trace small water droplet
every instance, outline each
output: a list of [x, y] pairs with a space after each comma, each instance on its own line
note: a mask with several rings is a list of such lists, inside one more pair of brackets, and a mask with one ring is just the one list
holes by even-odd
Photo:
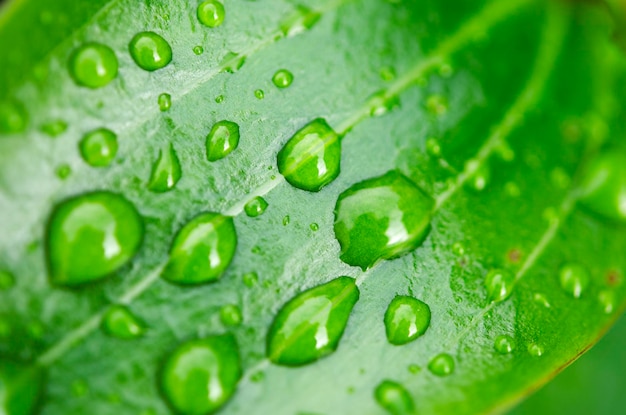
[[216, 281], [220, 278], [233, 259], [237, 243], [237, 235], [232, 217], [224, 216], [218, 213], [208, 212], [199, 215], [184, 226], [177, 234], [170, 249], [170, 257], [168, 263], [162, 273], [162, 277], [171, 282], [184, 285], [193, 285]]
[[187, 342], [178, 347], [168, 356], [160, 375], [160, 381], [161, 389], [165, 397], [175, 411], [182, 414], [204, 414], [213, 413], [219, 409], [231, 398], [235, 391], [242, 373], [238, 346], [234, 336], [227, 334]]
[[316, 223], [311, 223], [309, 227], [310, 227], [310, 228], [313, 232], [317, 232], [319, 229], [319, 225]]
[[310, 29], [318, 22], [321, 16], [320, 13], [307, 7], [302, 5], [298, 5], [296, 13], [285, 19], [280, 25], [282, 34], [285, 36], [294, 36]]
[[193, 47], [193, 50], [192, 48], [194, 54], [199, 56], [203, 54], [204, 52], [204, 48], [200, 45], [196, 45], [198, 46]]
[[176, 152], [172, 144], [170, 143], [159, 151], [159, 155], [152, 167], [151, 175], [148, 184], [148, 189], [157, 193], [162, 193], [170, 191], [176, 186], [182, 175], [181, 165]]
[[156, 33], [148, 31], [138, 33], [134, 36], [129, 44], [129, 50], [132, 58], [139, 67], [147, 71], [155, 71], [165, 67], [172, 61], [172, 49], [168, 42], [162, 37]]
[[390, 380], [385, 380], [376, 387], [374, 394], [376, 402], [391, 415], [415, 415], [415, 405], [411, 396], [405, 387], [398, 383]]
[[441, 155], [441, 147], [439, 142], [440, 141], [435, 138], [429, 138], [426, 142], [426, 150], [431, 156], [436, 157], [440, 157]]
[[358, 266], [364, 270], [370, 268], [380, 260], [397, 258], [412, 251], [421, 245], [429, 232], [434, 200], [404, 175], [396, 171], [390, 171], [384, 175], [363, 181], [352, 186], [341, 194], [336, 202], [334, 232], [341, 246], [341, 259], [349, 265]]
[[543, 355], [544, 351], [543, 347], [537, 344], [533, 343], [532, 343], [527, 346], [528, 353], [532, 356], [535, 357], [539, 357]]
[[500, 302], [506, 300], [512, 293], [515, 283], [515, 278], [514, 274], [507, 270], [499, 269], [495, 269], [488, 272], [484, 283], [487, 293], [489, 301], [494, 302]]
[[598, 300], [602, 307], [603, 311], [607, 314], [611, 314], [615, 309], [616, 298], [614, 292], [609, 290], [602, 290], [598, 295]]
[[197, 16], [199, 21], [204, 25], [211, 28], [215, 28], [221, 25], [225, 18], [225, 10], [224, 6], [222, 2], [218, 0], [206, 0], [199, 5], [197, 9]]
[[534, 301], [539, 304], [546, 308], [550, 308], [552, 306], [551, 305], [548, 299], [544, 294], [540, 293], [534, 293], [533, 298]]
[[431, 314], [429, 306], [423, 302], [412, 297], [398, 295], [392, 300], [387, 309], [384, 318], [384, 322], [388, 341], [392, 344], [397, 345], [404, 345], [416, 339], [425, 333], [430, 324]]
[[50, 278], [55, 285], [74, 286], [92, 282], [108, 276], [130, 261], [138, 251], [143, 239], [144, 229], [142, 219], [134, 206], [122, 196], [114, 193], [102, 191], [84, 194], [61, 202], [53, 210], [47, 227], [46, 244], [46, 253]]
[[257, 371], [250, 376], [250, 380], [254, 383], [259, 383], [263, 381], [265, 377], [265, 373], [262, 371]]
[[263, 90], [259, 89], [256, 89], [254, 93], [255, 97], [260, 100], [264, 99], [264, 97], [265, 95]]
[[590, 280], [589, 272], [582, 266], [578, 264], [571, 263], [563, 266], [559, 272], [559, 278], [560, 284], [564, 291], [576, 299], [580, 298], [583, 292], [588, 285]]
[[163, 93], [158, 96], [158, 103], [160, 111], [163, 112], [168, 111], [171, 107], [172, 104], [171, 95], [167, 93]]
[[41, 126], [41, 131], [50, 137], [55, 138], [67, 131], [68, 125], [65, 121], [61, 120], [56, 120], [46, 123]]
[[452, 76], [454, 74], [454, 70], [452, 66], [448, 63], [443, 63], [439, 66], [438, 71], [439, 75], [444, 78], [448, 78]]
[[426, 103], [426, 107], [427, 111], [434, 115], [440, 116], [445, 114], [448, 110], [448, 102], [446, 98], [442, 96], [438, 95], [433, 95], [428, 97]]
[[461, 241], [454, 243], [452, 247], [452, 252], [457, 256], [462, 256], [464, 255], [466, 250], [464, 245], [463, 242], [459, 242]]
[[116, 56], [112, 49], [105, 45], [97, 43], [86, 43], [74, 51], [70, 57], [69, 64], [70, 75], [78, 85], [94, 89], [103, 87], [110, 83], [117, 75], [118, 71], [118, 61]]
[[412, 374], [417, 374], [421, 372], [422, 370], [422, 369], [419, 365], [415, 364], [410, 364], [407, 369]]
[[244, 210], [247, 216], [252, 217], [257, 217], [263, 214], [267, 208], [268, 204], [264, 198], [259, 195], [251, 200], [245, 205]]
[[25, 108], [21, 103], [14, 101], [6, 101], [0, 103], [0, 134], [13, 134], [25, 131], [28, 123], [28, 115]]
[[283, 226], [287, 226], [290, 222], [290, 218], [288, 214], [287, 216], [284, 217], [282, 222], [283, 224]]
[[396, 72], [395, 68], [388, 66], [381, 68], [379, 72], [381, 79], [388, 82], [393, 81], [396, 77]]
[[109, 165], [116, 156], [118, 148], [118, 143], [116, 134], [105, 128], [101, 128], [89, 132], [84, 135], [79, 144], [79, 149], [82, 157], [86, 163], [93, 167], [104, 167]]
[[102, 326], [105, 332], [111, 336], [121, 339], [133, 339], [142, 335], [144, 331], [144, 323], [137, 318], [126, 306], [120, 305], [112, 305], [103, 317]]
[[329, 282], [310, 289], [299, 294], [286, 303], [277, 314], [270, 328], [267, 338], [267, 356], [275, 364], [286, 366], [300, 366], [311, 363], [323, 357], [332, 353], [337, 349], [352, 310], [359, 298], [359, 291], [353, 278], [345, 277], [339, 277]]
[[237, 326], [241, 324], [243, 320], [243, 316], [240, 309], [237, 305], [232, 304], [223, 306], [220, 310], [220, 321], [226, 326]]
[[57, 168], [55, 173], [59, 179], [64, 180], [69, 177], [72, 171], [71, 167], [67, 164], [62, 164]]
[[519, 197], [521, 194], [521, 190], [517, 184], [518, 183], [512, 182], [507, 182], [505, 185], [504, 189], [507, 195], [511, 197]]
[[223, 102], [225, 98], [223, 95], [220, 95], [215, 98], [215, 102], [218, 103], [218, 104]]
[[479, 192], [485, 189], [489, 183], [491, 179], [491, 170], [487, 164], [482, 164], [472, 176], [469, 180], [468, 184], [472, 190]]
[[442, 353], [433, 358], [429, 363], [428, 368], [434, 375], [439, 376], [447, 376], [453, 373], [455, 368], [455, 363], [453, 358], [450, 354]]
[[494, 342], [494, 349], [500, 354], [510, 354], [515, 350], [516, 346], [516, 342], [511, 336], [507, 335], [499, 335]]
[[15, 284], [15, 279], [14, 275], [10, 272], [6, 270], [0, 270], [0, 291], [4, 291], [8, 290], [14, 286]]
[[241, 69], [244, 65], [246, 61], [246, 55], [240, 54], [233, 52], [228, 52], [221, 61], [220, 66], [222, 68], [221, 72], [229, 73], [232, 74], [236, 72]]
[[216, 161], [224, 158], [237, 148], [239, 143], [240, 135], [239, 125], [230, 121], [222, 120], [224, 121], [217, 122], [212, 128], [206, 139], [206, 143], [207, 159], [210, 161]]
[[398, 96], [394, 95], [388, 96], [386, 91], [381, 91], [371, 96], [368, 100], [368, 104], [370, 107], [370, 115], [375, 117], [383, 115], [395, 109], [400, 107], [400, 102]]
[[317, 192], [330, 183], [339, 175], [341, 156], [341, 145], [340, 138], [324, 119], [319, 118], [314, 120], [294, 134], [278, 153], [277, 162], [279, 171], [292, 186], [312, 192]]
[[273, 77], [272, 81], [276, 87], [281, 88], [285, 88], [289, 87], [292, 83], [294, 78], [292, 73], [285, 69], [281, 69], [276, 72]]
[[256, 285], [258, 281], [258, 275], [254, 272], [250, 272], [243, 275], [242, 278], [245, 285], [250, 288]]

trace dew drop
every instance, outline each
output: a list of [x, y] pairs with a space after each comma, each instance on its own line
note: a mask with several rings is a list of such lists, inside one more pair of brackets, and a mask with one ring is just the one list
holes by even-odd
[[272, 81], [276, 87], [283, 89], [289, 87], [292, 83], [294, 78], [292, 73], [285, 69], [281, 69], [276, 72], [273, 77]]
[[543, 355], [544, 351], [543, 347], [537, 344], [533, 343], [532, 343], [527, 346], [528, 353], [532, 356], [535, 357], [539, 357]]
[[137, 33], [129, 44], [129, 50], [132, 58], [139, 67], [147, 71], [155, 71], [168, 65], [172, 59], [172, 49], [168, 42], [162, 37], [156, 33], [148, 31]]
[[491, 179], [491, 172], [490, 168], [486, 164], [482, 164], [469, 180], [468, 184], [472, 190], [479, 192], [485, 189], [489, 183]]
[[206, 414], [215, 412], [219, 409], [233, 396], [242, 373], [238, 345], [233, 335], [226, 334], [187, 342], [175, 349], [167, 358], [160, 375], [160, 385], [164, 396], [175, 411], [182, 414]]
[[465, 247], [463, 243], [459, 241], [459, 242], [454, 243], [452, 247], [452, 252], [457, 256], [462, 256], [464, 255], [466, 251]]
[[0, 134], [13, 134], [25, 131], [28, 123], [28, 115], [23, 105], [15, 101], [8, 101], [0, 103]]
[[510, 354], [515, 350], [516, 346], [516, 342], [511, 336], [507, 335], [501, 335], [495, 338], [494, 344], [494, 348], [498, 354]]
[[329, 282], [300, 293], [284, 305], [275, 318], [268, 333], [267, 340], [267, 356], [275, 364], [286, 366], [300, 366], [308, 364], [334, 352], [337, 348], [344, 331], [352, 310], [359, 298], [359, 291], [353, 278], [345, 277], [339, 277]]
[[368, 101], [370, 108], [370, 115], [375, 117], [384, 115], [385, 114], [400, 106], [400, 102], [397, 95], [388, 96], [385, 90], [380, 92], [376, 93], [370, 97]]
[[220, 310], [220, 321], [226, 326], [232, 327], [233, 326], [237, 326], [241, 324], [243, 320], [243, 317], [240, 308], [236, 305], [230, 304], [232, 305], [227, 305], [223, 306]]
[[67, 164], [62, 164], [57, 168], [55, 173], [59, 179], [64, 180], [70, 176], [72, 171], [71, 167]]
[[580, 187], [582, 191], [580, 199], [581, 204], [588, 209], [596, 214], [611, 220], [622, 222], [626, 222], [626, 154], [612, 151], [600, 155], [593, 160], [585, 171]]
[[429, 306], [423, 302], [412, 297], [398, 295], [392, 300], [387, 309], [384, 318], [384, 322], [388, 341], [392, 344], [397, 345], [404, 345], [416, 339], [425, 333], [430, 324], [431, 314]]
[[93, 167], [105, 167], [109, 165], [116, 156], [118, 149], [118, 143], [116, 134], [105, 128], [101, 128], [89, 132], [84, 135], [79, 144], [79, 149], [82, 157], [87, 164]]
[[433, 95], [428, 97], [426, 103], [426, 107], [427, 111], [434, 115], [440, 116], [445, 114], [448, 110], [448, 102], [446, 98], [442, 96], [438, 95]]
[[170, 258], [161, 276], [170, 282], [185, 285], [192, 285], [216, 281], [220, 278], [233, 259], [237, 244], [237, 235], [232, 217], [224, 216], [218, 213], [208, 212], [199, 215], [184, 226], [176, 236], [170, 249]]
[[254, 93], [255, 97], [260, 100], [264, 99], [265, 95], [264, 91], [260, 89], [256, 89]]
[[204, 48], [200, 45], [196, 45], [198, 46], [193, 47], [193, 49], [192, 49], [194, 54], [200, 56], [198, 55], [202, 55], [204, 52]]
[[242, 277], [244, 284], [245, 285], [250, 288], [254, 286], [258, 283], [258, 275], [254, 272], [245, 273]]
[[250, 376], [250, 380], [254, 383], [259, 383], [263, 381], [265, 377], [265, 373], [262, 371], [257, 371]]
[[419, 365], [415, 364], [410, 364], [407, 369], [412, 374], [416, 374], [420, 373], [422, 369]]
[[488, 272], [484, 283], [487, 293], [489, 301], [494, 302], [500, 302], [506, 300], [512, 293], [515, 283], [515, 277], [511, 271], [500, 269], [495, 269]]
[[570, 263], [572, 264], [567, 264], [562, 267], [559, 272], [559, 279], [562, 289], [567, 293], [576, 299], [580, 298], [583, 292], [589, 284], [590, 278], [588, 271], [582, 265]]
[[244, 210], [247, 216], [252, 217], [257, 217], [263, 214], [269, 205], [263, 197], [257, 196], [251, 200], [244, 206]]
[[334, 231], [341, 246], [341, 259], [349, 265], [358, 266], [364, 270], [370, 268], [380, 260], [397, 258], [411, 252], [421, 245], [429, 232], [434, 201], [407, 177], [397, 171], [391, 171], [383, 175], [355, 184], [340, 195], [336, 203]]
[[65, 286], [76, 286], [99, 280], [113, 273], [132, 259], [139, 249], [144, 235], [144, 228], [142, 220], [135, 207], [121, 195], [109, 192], [101, 191], [81, 195], [61, 202], [53, 210], [48, 225], [46, 239], [46, 252], [49, 274], [53, 283]]
[[5, 291], [11, 289], [15, 284], [15, 279], [14, 275], [10, 272], [6, 270], [1, 270], [0, 268], [0, 291]]
[[309, 227], [313, 232], [317, 232], [319, 229], [319, 225], [316, 223], [311, 223]]
[[158, 96], [158, 102], [159, 108], [161, 112], [165, 112], [169, 110], [170, 109], [172, 104], [171, 95], [167, 93], [163, 93]]
[[320, 13], [307, 7], [302, 5], [297, 5], [297, 12], [283, 21], [280, 26], [282, 34], [285, 36], [294, 36], [310, 29], [318, 22], [321, 16]]
[[444, 78], [448, 78], [452, 76], [454, 72], [454, 70], [452, 66], [448, 63], [444, 63], [439, 66], [438, 71], [439, 75]]
[[105, 313], [102, 323], [102, 327], [105, 332], [111, 336], [121, 339], [133, 339], [142, 335], [144, 331], [144, 323], [137, 318], [126, 306], [120, 305], [114, 305]]
[[239, 125], [230, 121], [223, 120], [215, 124], [212, 128], [206, 139], [206, 145], [207, 159], [210, 161], [216, 161], [224, 158], [237, 148], [239, 143], [240, 135]]
[[70, 57], [69, 64], [69, 72], [77, 85], [94, 89], [103, 87], [110, 83], [117, 75], [118, 71], [118, 61], [112, 49], [105, 45], [97, 43], [86, 43], [74, 51]]
[[319, 118], [314, 120], [298, 131], [284, 146], [278, 154], [277, 161], [279, 171], [292, 186], [315, 193], [336, 179], [340, 172], [341, 150], [340, 138], [324, 119]]
[[148, 184], [148, 189], [157, 193], [162, 193], [170, 191], [176, 186], [182, 175], [181, 165], [176, 152], [172, 144], [170, 143], [159, 152], [159, 155], [156, 161], [153, 165], [151, 175]]
[[453, 358], [450, 354], [443, 353], [434, 357], [428, 364], [428, 368], [434, 375], [439, 376], [447, 376], [453, 373], [455, 368], [455, 363]]
[[204, 25], [211, 28], [215, 28], [221, 25], [225, 18], [225, 10], [224, 6], [222, 2], [218, 0], [206, 0], [199, 5], [197, 9], [197, 16], [199, 21]]
[[220, 95], [215, 98], [215, 102], [218, 103], [218, 104], [223, 102], [225, 98], [224, 97], [223, 95]]
[[440, 157], [441, 155], [441, 147], [439, 142], [440, 141], [435, 138], [429, 138], [426, 142], [426, 150], [431, 156], [436, 157]]
[[283, 226], [285, 226], [289, 225], [290, 221], [290, 216], [288, 215], [284, 217], [282, 221]]
[[507, 195], [511, 197], [519, 197], [521, 194], [521, 190], [517, 184], [518, 183], [512, 182], [507, 182], [504, 187], [504, 189]]
[[374, 396], [377, 403], [391, 415], [411, 415], [415, 414], [415, 405], [411, 396], [405, 387], [398, 383], [390, 380], [383, 380], [376, 388], [374, 392]]
[[603, 310], [607, 314], [611, 314], [615, 310], [615, 306], [616, 300], [614, 292], [607, 290], [602, 290], [598, 295], [598, 300]]
[[65, 121], [61, 120], [56, 120], [46, 123], [41, 126], [41, 131], [50, 137], [55, 138], [67, 131], [68, 125]]
[[534, 301], [539, 304], [546, 308], [550, 308], [552, 306], [551, 305], [548, 299], [544, 294], [540, 293], [534, 293], [533, 298]]

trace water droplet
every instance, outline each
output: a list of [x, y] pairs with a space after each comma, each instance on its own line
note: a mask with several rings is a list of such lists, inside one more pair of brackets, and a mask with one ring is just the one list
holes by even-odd
[[78, 397], [86, 396], [89, 392], [89, 386], [86, 382], [85, 380], [81, 379], [73, 381], [71, 387], [73, 396]]
[[161, 389], [165, 397], [175, 411], [182, 414], [204, 414], [213, 413], [219, 409], [231, 398], [235, 391], [242, 373], [238, 346], [234, 336], [227, 334], [187, 342], [180, 346], [168, 356], [160, 376]]
[[416, 374], [420, 373], [422, 369], [419, 365], [415, 364], [410, 364], [407, 369], [412, 374]]
[[64, 180], [69, 177], [72, 171], [71, 167], [67, 164], [62, 164], [57, 168], [55, 173], [59, 179]]
[[575, 298], [579, 298], [589, 283], [590, 279], [588, 271], [582, 266], [578, 264], [567, 264], [560, 268], [559, 277], [560, 285], [568, 294]]
[[512, 182], [507, 182], [505, 185], [504, 189], [507, 195], [511, 197], [519, 197], [521, 194], [521, 190], [517, 184], [518, 183]]
[[118, 143], [116, 134], [105, 128], [102, 128], [91, 131], [84, 135], [79, 144], [79, 149], [82, 157], [86, 163], [93, 167], [104, 167], [109, 165], [116, 156], [118, 148]]
[[198, 46], [193, 47], [193, 49], [192, 49], [194, 54], [200, 56], [198, 55], [202, 55], [204, 52], [204, 48], [200, 45], [196, 45]]
[[472, 176], [469, 180], [468, 184], [472, 190], [479, 192], [485, 189], [489, 183], [491, 179], [491, 170], [487, 164], [482, 164]]
[[53, 283], [66, 286], [74, 286], [92, 282], [106, 277], [130, 261], [137, 252], [142, 242], [144, 231], [142, 219], [134, 206], [122, 196], [114, 193], [102, 191], [85, 194], [63, 201], [54, 208], [48, 224], [46, 242], [46, 252], [50, 277]]
[[256, 285], [258, 281], [258, 275], [254, 272], [250, 272], [243, 275], [242, 278], [245, 285], [250, 288]]
[[313, 232], [317, 232], [319, 229], [319, 225], [316, 223], [311, 223], [309, 227], [310, 227], [310, 228]]
[[459, 242], [454, 243], [452, 247], [452, 252], [457, 256], [461, 256], [465, 254], [465, 247], [463, 243], [459, 241]]
[[233, 259], [237, 243], [237, 235], [232, 217], [224, 216], [218, 213], [208, 212], [199, 215], [184, 226], [176, 236], [172, 244], [169, 261], [161, 276], [171, 282], [184, 285], [192, 285], [215, 281], [220, 278]]
[[197, 16], [199, 21], [204, 25], [211, 28], [215, 28], [221, 25], [225, 18], [225, 10], [224, 6], [222, 2], [218, 0], [206, 0], [199, 5], [197, 9]]
[[352, 310], [359, 297], [359, 291], [353, 278], [345, 277], [339, 277], [329, 282], [300, 293], [284, 305], [275, 318], [268, 333], [267, 342], [267, 356], [275, 364], [287, 366], [299, 366], [311, 363], [335, 351], [342, 336]]
[[288, 214], [287, 216], [284, 217], [282, 222], [283, 224], [283, 226], [287, 226], [290, 222], [290, 218]]
[[324, 119], [319, 118], [314, 120], [297, 132], [284, 146], [278, 154], [278, 168], [280, 172], [290, 184], [300, 189], [313, 192], [317, 192], [330, 183], [339, 175], [341, 156], [341, 143], [339, 137]]
[[528, 353], [532, 356], [535, 357], [539, 357], [543, 355], [544, 351], [543, 347], [537, 344], [532, 343], [527, 346]]
[[246, 55], [240, 54], [233, 52], [228, 52], [221, 61], [220, 66], [222, 68], [221, 72], [224, 72], [232, 74], [236, 72], [241, 69], [244, 65], [246, 61]]
[[171, 190], [176, 186], [182, 175], [181, 165], [176, 152], [172, 144], [170, 143], [159, 152], [159, 155], [156, 161], [153, 165], [151, 175], [148, 184], [149, 191], [150, 190], [157, 193], [163, 193]]
[[296, 13], [295, 13], [283, 21], [280, 26], [284, 36], [294, 36], [312, 28], [319, 20], [321, 16], [320, 13], [307, 7], [302, 5], [298, 5]]
[[495, 338], [494, 347], [496, 351], [500, 354], [510, 354], [515, 350], [516, 346], [516, 342], [511, 336], [507, 335], [501, 335]]
[[533, 300], [537, 303], [545, 307], [545, 308], [549, 308], [552, 306], [551, 305], [548, 299], [544, 294], [540, 293], [535, 293], [533, 296]]
[[387, 66], [380, 69], [379, 73], [382, 80], [387, 82], [392, 81], [396, 78], [396, 72], [395, 68]]
[[438, 71], [439, 75], [444, 78], [448, 78], [452, 76], [454, 72], [454, 70], [452, 66], [448, 63], [443, 63], [439, 66]]
[[495, 269], [488, 272], [484, 283], [487, 293], [489, 301], [494, 302], [500, 302], [506, 300], [512, 293], [515, 283], [515, 276], [510, 271], [501, 269]]
[[428, 97], [426, 103], [426, 107], [427, 111], [434, 115], [440, 116], [444, 114], [448, 111], [448, 102], [446, 98], [442, 96], [438, 95], [433, 95]]
[[423, 302], [412, 297], [397, 295], [391, 302], [388, 307], [384, 317], [387, 338], [390, 343], [396, 345], [404, 345], [416, 339], [425, 333], [430, 324], [431, 314], [429, 306]]
[[404, 386], [390, 380], [385, 380], [376, 387], [374, 394], [376, 402], [391, 415], [411, 415], [415, 414], [415, 405], [411, 396]]
[[220, 310], [220, 319], [222, 323], [226, 326], [236, 326], [240, 325], [243, 320], [243, 317], [241, 311], [237, 305], [231, 305], [227, 305], [223, 306]]
[[400, 106], [399, 98], [395, 95], [388, 96], [385, 90], [380, 92], [376, 93], [369, 98], [368, 103], [370, 107], [370, 116], [381, 116], [387, 113]]
[[225, 98], [224, 97], [223, 95], [220, 95], [215, 98], [215, 102], [218, 103], [218, 104], [223, 102]]
[[163, 93], [158, 96], [158, 103], [160, 111], [163, 112], [168, 111], [171, 107], [172, 104], [171, 95], [167, 93]]
[[440, 141], [435, 138], [429, 138], [426, 142], [426, 150], [431, 156], [436, 157], [440, 157], [441, 155], [441, 147], [439, 142]]
[[396, 171], [390, 171], [384, 175], [355, 184], [340, 195], [335, 208], [335, 222], [334, 227], [335, 235], [341, 246], [341, 259], [349, 265], [359, 266], [364, 270], [370, 268], [380, 260], [397, 258], [411, 252], [421, 245], [429, 232], [434, 201], [407, 177]]
[[455, 368], [455, 363], [453, 358], [450, 354], [443, 353], [436, 356], [429, 362], [428, 367], [433, 374], [437, 376], [447, 376], [453, 373]]
[[61, 120], [56, 120], [46, 123], [41, 126], [41, 131], [51, 137], [55, 138], [67, 131], [68, 125], [65, 121]]
[[11, 288], [15, 285], [15, 279], [14, 275], [10, 272], [6, 270], [0, 270], [0, 291], [5, 291]]
[[581, 184], [582, 194], [580, 200], [582, 205], [593, 212], [608, 219], [622, 222], [626, 222], [626, 154], [616, 151], [612, 151], [597, 156], [589, 165], [585, 170], [584, 177]]
[[265, 373], [262, 371], [257, 371], [250, 376], [250, 380], [254, 383], [259, 383], [263, 381], [265, 377]]
[[254, 93], [256, 98], [260, 100], [263, 99], [265, 95], [263, 90], [259, 89], [256, 89]]
[[603, 290], [598, 295], [598, 300], [601, 305], [603, 310], [606, 314], [610, 314], [615, 310], [615, 306], [616, 300], [614, 292], [607, 290]]
[[69, 62], [70, 75], [78, 85], [94, 89], [103, 87], [111, 82], [117, 76], [118, 70], [118, 61], [116, 56], [112, 49], [102, 44], [96, 43], [86, 43], [74, 51], [71, 56]]
[[247, 216], [252, 217], [257, 217], [263, 214], [268, 206], [268, 204], [264, 198], [257, 196], [251, 200], [245, 205], [244, 210]]
[[137, 318], [126, 306], [120, 305], [112, 305], [104, 316], [102, 323], [102, 327], [107, 334], [120, 339], [133, 339], [142, 335], [144, 331], [144, 323]]
[[23, 105], [15, 101], [6, 101], [0, 103], [0, 134], [11, 134], [23, 132], [26, 128], [28, 123], [28, 115]]
[[281, 88], [285, 88], [289, 87], [292, 83], [294, 78], [292, 73], [285, 69], [281, 69], [276, 72], [273, 76], [272, 81], [276, 87]]
[[210, 161], [216, 161], [222, 159], [228, 155], [238, 147], [240, 136], [240, 132], [238, 124], [230, 121], [223, 120], [215, 124], [212, 128], [206, 139], [206, 143], [207, 159]]
[[129, 49], [131, 56], [137, 65], [141, 68], [148, 71], [155, 71], [168, 65], [172, 59], [172, 49], [168, 42], [162, 37], [156, 33], [148, 31], [138, 33], [134, 36], [129, 44]]

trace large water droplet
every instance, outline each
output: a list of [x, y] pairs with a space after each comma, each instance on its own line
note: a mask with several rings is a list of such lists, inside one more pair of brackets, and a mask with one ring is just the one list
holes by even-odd
[[494, 349], [500, 354], [510, 354], [515, 350], [516, 346], [516, 342], [511, 336], [507, 335], [501, 335], [495, 338], [494, 345]]
[[232, 396], [236, 390], [237, 385], [242, 373], [238, 346], [233, 335], [227, 334], [187, 342], [177, 348], [168, 357], [161, 372], [160, 379], [161, 390], [169, 403], [176, 412], [188, 415], [208, 414], [213, 413], [222, 407]]
[[244, 210], [247, 216], [252, 217], [257, 217], [263, 214], [267, 208], [268, 204], [264, 198], [257, 196], [251, 200], [245, 205]]
[[184, 226], [176, 236], [172, 244], [169, 261], [161, 276], [171, 282], [186, 285], [200, 284], [214, 281], [219, 279], [233, 259], [237, 244], [237, 235], [232, 217], [224, 216], [218, 213], [208, 212], [199, 215]]
[[206, 0], [199, 5], [197, 9], [197, 16], [199, 21], [204, 25], [208, 27], [213, 28], [220, 26], [223, 22], [225, 18], [225, 10], [224, 6], [222, 2], [218, 0]]
[[15, 284], [15, 279], [14, 275], [10, 272], [6, 270], [0, 270], [0, 291], [4, 291], [9, 289], [13, 287]]
[[598, 156], [587, 168], [580, 186], [582, 193], [580, 199], [581, 204], [593, 212], [608, 219], [622, 222], [626, 222], [626, 155], [620, 152], [612, 151]]
[[70, 286], [80, 285], [101, 279], [114, 272], [127, 263], [137, 252], [142, 242], [144, 231], [142, 219], [134, 206], [122, 196], [114, 193], [102, 191], [85, 194], [63, 201], [54, 208], [48, 224], [46, 242], [46, 252], [50, 277], [55, 284]]
[[339, 137], [326, 121], [320, 118], [314, 120], [297, 132], [284, 146], [278, 154], [277, 162], [279, 171], [291, 185], [301, 189], [313, 192], [317, 192], [330, 183], [338, 176], [340, 170], [341, 152], [341, 143]]
[[434, 374], [438, 376], [447, 376], [453, 373], [455, 366], [454, 360], [451, 355], [445, 353], [441, 353], [433, 358], [428, 365], [429, 370]]
[[390, 171], [384, 175], [355, 184], [340, 195], [335, 208], [335, 235], [341, 246], [341, 259], [348, 264], [358, 266], [365, 270], [371, 267], [380, 260], [396, 258], [412, 251], [422, 244], [429, 231], [434, 201], [407, 177], [396, 171]]
[[181, 165], [176, 152], [171, 142], [167, 147], [160, 150], [158, 158], [152, 168], [151, 176], [147, 187], [154, 192], [161, 193], [169, 191], [175, 187], [182, 175]]
[[117, 153], [118, 147], [117, 137], [115, 133], [105, 128], [100, 128], [84, 135], [79, 144], [80, 153], [87, 164], [94, 167], [104, 167], [109, 165], [115, 157]]
[[212, 128], [206, 139], [206, 143], [207, 159], [210, 161], [216, 161], [224, 158], [237, 148], [239, 143], [240, 135], [239, 125], [230, 121], [222, 120], [224, 121], [217, 122]]
[[512, 293], [515, 283], [515, 278], [514, 274], [507, 270], [499, 269], [495, 269], [488, 272], [484, 284], [487, 291], [488, 299], [493, 302], [500, 302], [506, 300]]
[[578, 264], [566, 264], [559, 270], [559, 279], [561, 287], [570, 295], [575, 298], [580, 298], [583, 292], [588, 285], [590, 280], [589, 272], [582, 266]]
[[102, 327], [106, 333], [114, 337], [122, 339], [131, 339], [136, 338], [142, 335], [144, 331], [144, 323], [137, 318], [126, 306], [120, 305], [112, 305], [105, 314], [102, 323]]
[[311, 363], [335, 351], [343, 334], [351, 312], [359, 297], [359, 291], [353, 278], [345, 277], [340, 277], [332, 281], [302, 292], [285, 304], [274, 319], [267, 336], [267, 354], [270, 360], [278, 365], [291, 366], [299, 366]]
[[12, 134], [22, 132], [26, 129], [28, 122], [28, 115], [23, 105], [15, 101], [8, 101], [0, 103], [0, 134]]
[[172, 49], [168, 42], [162, 37], [156, 33], [147, 31], [138, 33], [135, 35], [129, 44], [129, 49], [131, 56], [137, 65], [143, 69], [149, 71], [154, 71], [165, 67], [172, 61]]
[[410, 415], [415, 414], [415, 405], [412, 398], [406, 388], [398, 383], [390, 380], [384, 380], [375, 388], [374, 396], [378, 404], [390, 414], [393, 415]]
[[425, 333], [430, 323], [431, 314], [429, 306], [423, 302], [412, 297], [397, 295], [391, 302], [388, 307], [384, 317], [387, 338], [391, 344], [398, 345], [403, 345], [412, 341]]
[[86, 43], [74, 51], [71, 56], [69, 62], [69, 68], [71, 76], [78, 85], [88, 87], [94, 89], [102, 87], [108, 84], [117, 76], [118, 70], [118, 61], [116, 56], [112, 49], [105, 45], [97, 43]]
[[44, 374], [42, 370], [35, 367], [30, 367], [7, 360], [0, 360], [0, 413], [4, 415], [31, 415], [35, 413], [42, 394], [44, 382]]
[[281, 69], [276, 72], [273, 77], [272, 81], [276, 87], [283, 89], [289, 87], [292, 83], [294, 78], [292, 73], [285, 69]]

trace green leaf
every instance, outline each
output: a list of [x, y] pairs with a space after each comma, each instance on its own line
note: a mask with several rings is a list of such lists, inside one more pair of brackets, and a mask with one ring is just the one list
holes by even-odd
[[[0, 42], [3, 46], [0, 85], [0, 410], [14, 415], [40, 408], [41, 414], [177, 413], [290, 414], [478, 413], [503, 411], [536, 389], [595, 343], [626, 307], [625, 263], [626, 225], [622, 206], [626, 83], [626, 57], [612, 40], [615, 19], [609, 9], [592, 2], [521, 0], [401, 0], [251, 1], [109, 0], [13, 0], [0, 11]], [[410, 307], [397, 308], [399, 297]]]

